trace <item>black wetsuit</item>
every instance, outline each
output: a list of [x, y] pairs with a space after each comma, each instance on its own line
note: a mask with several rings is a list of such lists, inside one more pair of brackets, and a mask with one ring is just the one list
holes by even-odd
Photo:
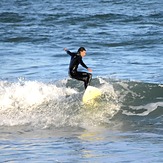
[[88, 85], [89, 85], [92, 78], [92, 74], [90, 73], [85, 72], [81, 72], [77, 71], [78, 67], [79, 63], [80, 64], [85, 68], [87, 69], [88, 68], [84, 63], [82, 60], [82, 56], [78, 53], [71, 53], [70, 51], [66, 51], [68, 55], [69, 54], [71, 57], [71, 59], [69, 67], [69, 76], [72, 78], [83, 81], [84, 83], [84, 85], [85, 89], [86, 89]]

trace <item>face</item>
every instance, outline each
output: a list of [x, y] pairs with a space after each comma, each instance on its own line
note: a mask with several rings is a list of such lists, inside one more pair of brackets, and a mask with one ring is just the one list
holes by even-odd
[[86, 54], [86, 51], [81, 51], [80, 54], [83, 58]]

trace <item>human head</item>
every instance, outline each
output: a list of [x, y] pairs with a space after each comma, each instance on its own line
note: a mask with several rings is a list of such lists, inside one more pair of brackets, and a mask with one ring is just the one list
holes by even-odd
[[80, 47], [78, 50], [78, 52], [83, 58], [86, 54], [86, 49], [84, 47]]

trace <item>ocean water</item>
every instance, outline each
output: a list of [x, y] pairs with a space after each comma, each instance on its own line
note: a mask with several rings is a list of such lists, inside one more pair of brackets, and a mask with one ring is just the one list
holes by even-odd
[[[0, 7], [0, 124], [0, 162], [12, 162], [16, 163], [21, 162], [59, 162], [74, 163], [78, 162], [127, 163], [132, 162], [137, 163], [141, 162], [146, 163], [159, 163], [163, 162], [163, 58], [163, 0], [87, 0], [43, 0], [34, 1], [30, 0], [0, 0]], [[102, 92], [102, 96], [98, 101], [98, 105], [87, 106], [82, 103], [82, 96], [84, 92], [83, 83], [69, 78], [68, 73], [68, 69], [70, 57], [64, 52], [63, 48], [67, 48], [72, 51], [76, 51], [80, 46], [84, 46], [87, 50], [87, 56], [83, 59], [87, 66], [92, 68], [93, 72], [93, 77], [91, 85], [99, 88]], [[80, 66], [80, 71], [87, 71]]]

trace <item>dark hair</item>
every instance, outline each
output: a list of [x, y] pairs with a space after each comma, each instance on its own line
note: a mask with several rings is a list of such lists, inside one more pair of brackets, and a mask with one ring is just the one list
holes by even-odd
[[78, 53], [80, 53], [81, 51], [85, 51], [87, 50], [83, 47], [81, 47], [78, 49]]

